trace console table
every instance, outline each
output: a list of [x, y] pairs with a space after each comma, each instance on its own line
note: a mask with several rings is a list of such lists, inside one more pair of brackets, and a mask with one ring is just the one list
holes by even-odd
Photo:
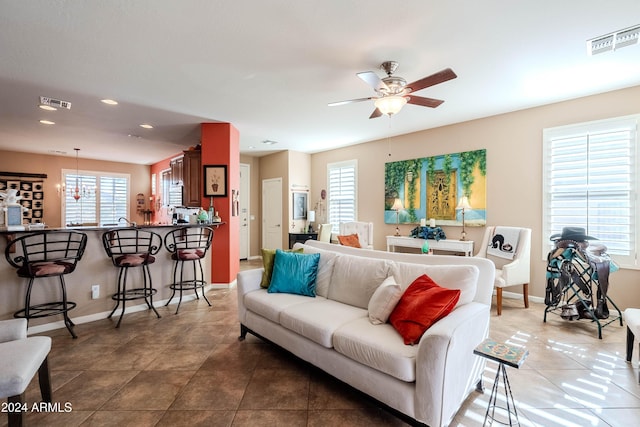
[[315, 232], [312, 232], [308, 233], [289, 233], [289, 249], [292, 249], [294, 244], [297, 242], [303, 243], [308, 240], [317, 240], [318, 235], [319, 234]]
[[[438, 251], [464, 253], [465, 256], [473, 256], [473, 250], [474, 242], [472, 241], [450, 240], [444, 239], [436, 241], [437, 240], [428, 239], [429, 248]], [[404, 236], [386, 236], [387, 247], [387, 251], [391, 252], [395, 252], [397, 247], [414, 248], [421, 249], [426, 239], [408, 237]]]

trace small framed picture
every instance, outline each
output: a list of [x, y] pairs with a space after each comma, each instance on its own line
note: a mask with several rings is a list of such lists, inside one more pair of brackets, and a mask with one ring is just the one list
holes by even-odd
[[297, 192], [292, 192], [293, 220], [307, 220], [307, 193]]
[[204, 165], [204, 197], [227, 197], [227, 165]]
[[23, 215], [22, 217], [23, 207], [20, 205], [9, 205], [4, 208], [5, 210], [5, 225], [9, 230], [14, 229], [23, 229]]

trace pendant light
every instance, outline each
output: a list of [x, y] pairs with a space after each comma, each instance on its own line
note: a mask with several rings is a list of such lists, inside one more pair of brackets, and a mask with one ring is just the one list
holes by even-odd
[[79, 186], [79, 169], [78, 156], [80, 149], [78, 148], [73, 148], [76, 152], [76, 177], [75, 190], [74, 192], [73, 197], [76, 201], [76, 202], [81, 198]]

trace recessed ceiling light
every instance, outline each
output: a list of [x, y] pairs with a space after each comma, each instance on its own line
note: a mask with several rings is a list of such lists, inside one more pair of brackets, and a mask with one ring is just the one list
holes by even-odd
[[48, 120], [41, 120], [39, 121], [41, 124], [50, 125], [54, 125], [55, 123], [55, 122]]
[[101, 102], [108, 105], [118, 105], [118, 102], [116, 100], [110, 99], [102, 99]]
[[269, 140], [266, 140], [262, 141], [263, 144], [268, 145], [273, 145], [278, 143], [277, 141]]
[[38, 107], [44, 110], [51, 111], [55, 111], [58, 109], [52, 106], [42, 104]]
[[149, 124], [143, 124], [145, 123], [141, 124], [140, 123], [140, 127], [147, 129], [152, 129], [153, 127], [153, 126]]

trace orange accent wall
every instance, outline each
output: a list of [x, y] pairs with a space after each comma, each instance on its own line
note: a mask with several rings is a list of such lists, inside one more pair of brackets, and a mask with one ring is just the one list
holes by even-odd
[[[239, 191], [240, 181], [240, 169], [239, 132], [229, 123], [202, 123], [201, 128], [201, 158], [203, 167], [209, 165], [227, 165], [227, 197], [214, 197], [214, 206], [224, 224], [216, 229], [211, 252], [212, 265], [211, 278], [213, 284], [228, 284], [234, 281], [239, 271], [239, 237], [240, 223], [238, 215], [232, 217], [232, 193]], [[202, 196], [202, 207], [209, 207], [209, 198]], [[204, 188], [204, 180], [202, 171], [201, 178], [202, 187]]]

